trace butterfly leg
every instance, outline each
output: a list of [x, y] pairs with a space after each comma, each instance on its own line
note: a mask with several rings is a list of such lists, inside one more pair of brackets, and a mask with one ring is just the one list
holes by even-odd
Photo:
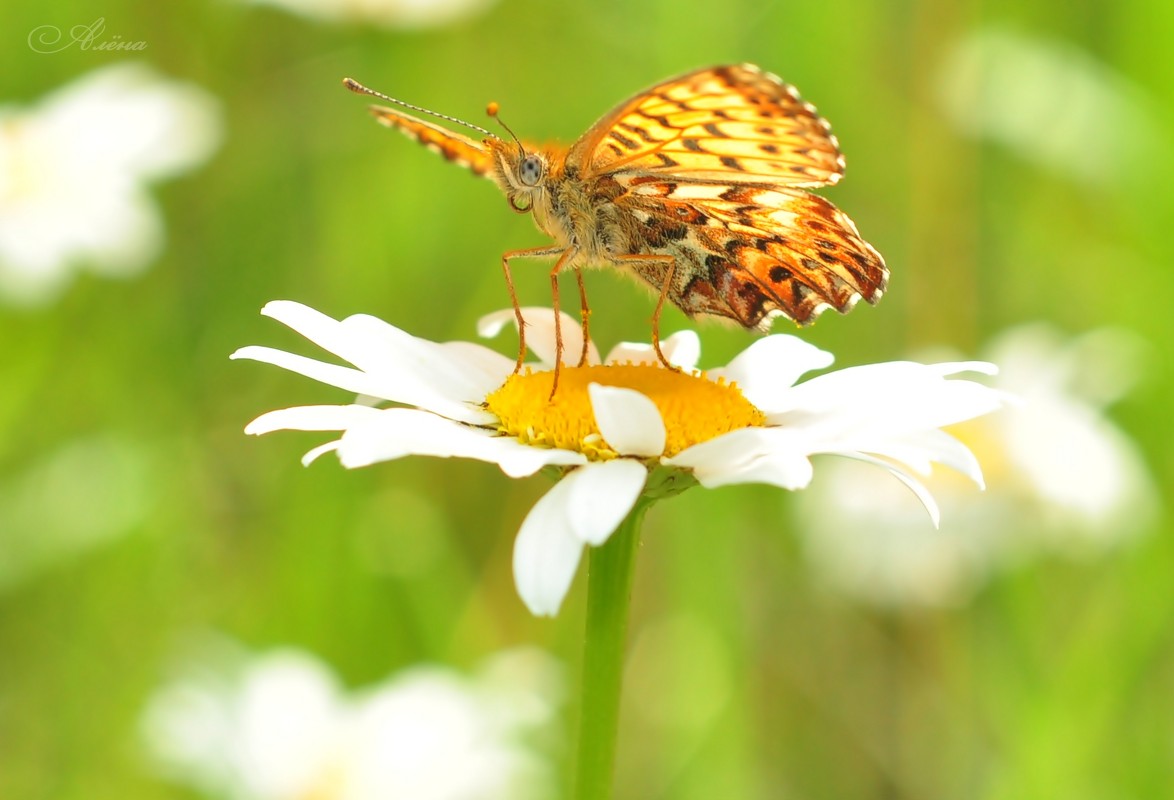
[[502, 255], [502, 268], [509, 293], [517, 324], [519, 339], [519, 352], [513, 373], [516, 374], [520, 371], [524, 361], [526, 352], [525, 337], [525, 325], [509, 265], [509, 261], [514, 258], [532, 258], [558, 255], [563, 252], [562, 248], [555, 246], [508, 251]]
[[659, 325], [660, 317], [665, 301], [671, 290], [676, 267], [676, 260], [674, 256], [666, 254], [621, 255], [615, 259], [618, 265], [633, 265], [640, 263], [660, 266], [665, 268], [665, 272], [656, 306], [651, 320], [653, 348], [659, 360], [664, 367], [679, 372], [680, 368], [670, 363], [663, 353], [660, 346]]
[[[563, 361], [563, 343], [561, 327], [561, 315], [558, 276], [560, 272], [566, 264], [578, 252], [573, 248], [563, 251], [550, 273], [552, 296], [552, 306], [554, 314], [554, 325], [556, 345], [554, 372], [550, 399], [554, 398], [558, 386], [560, 373]], [[575, 269], [579, 276], [581, 282], [581, 270]], [[584, 330], [584, 342], [586, 342], [586, 334]]]
[[589, 337], [589, 325], [590, 311], [582, 271], [579, 267], [575, 269], [580, 297], [580, 303], [582, 334], [582, 338], [581, 351], [578, 366], [581, 367], [587, 365]]

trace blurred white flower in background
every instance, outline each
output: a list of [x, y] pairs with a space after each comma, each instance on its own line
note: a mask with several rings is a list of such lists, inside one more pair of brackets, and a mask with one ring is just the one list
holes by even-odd
[[1155, 518], [1158, 494], [1135, 444], [1105, 417], [1103, 408], [1126, 392], [1138, 371], [1144, 343], [1125, 332], [1101, 330], [1068, 340], [1043, 325], [1012, 329], [994, 341], [984, 356], [1001, 365], [999, 376], [990, 382], [1019, 400], [1001, 411], [948, 429], [973, 450], [983, 465], [988, 491], [980, 494], [948, 472], [936, 473], [927, 483], [943, 510], [940, 531], [928, 524], [919, 503], [909, 494], [872, 479], [854, 463], [824, 464], [809, 491], [796, 499], [805, 552], [820, 575], [846, 592], [882, 605], [951, 605], [965, 600], [988, 575], [1042, 553], [1094, 556], [1136, 537]]
[[206, 795], [227, 800], [505, 800], [536, 800], [553, 796], [553, 770], [533, 740], [551, 728], [561, 696], [561, 671], [550, 655], [531, 649], [504, 651], [487, 660], [471, 678], [442, 666], [417, 666], [395, 674], [381, 684], [356, 691], [347, 691], [327, 665], [308, 653], [285, 648], [249, 659], [238, 658], [234, 668], [220, 664], [200, 670], [188, 664], [190, 674], [162, 687], [150, 701], [141, 722], [147, 746], [158, 767], [171, 779], [192, 786]]
[[8, 474], [0, 484], [0, 594], [54, 568], [130, 533], [143, 522], [158, 491], [151, 451], [137, 443], [111, 433], [102, 433], [65, 442], [52, 451], [33, 457], [23, 469]]
[[309, 18], [333, 23], [348, 22], [366, 23], [391, 28], [408, 29], [438, 27], [477, 15], [493, 4], [496, 0], [245, 0], [258, 5], [268, 5]]
[[1153, 102], [1140, 87], [1075, 45], [997, 29], [986, 29], [974, 33], [955, 44], [940, 72], [939, 101], [947, 117], [966, 135], [998, 142], [1028, 160], [1081, 181], [1101, 184], [1147, 173], [1165, 140]]
[[149, 183], [185, 172], [205, 161], [220, 143], [221, 126], [217, 103], [209, 94], [190, 84], [171, 81], [138, 64], [119, 64], [90, 72], [27, 109], [0, 104], [0, 300], [26, 304], [47, 303], [61, 293], [76, 271], [84, 267], [107, 276], [127, 276], [141, 271], [160, 253], [164, 238], [163, 221], [147, 190]]

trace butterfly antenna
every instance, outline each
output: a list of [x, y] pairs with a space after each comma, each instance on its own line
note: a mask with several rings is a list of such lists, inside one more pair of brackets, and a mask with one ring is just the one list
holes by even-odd
[[488, 130], [455, 117], [443, 114], [393, 98], [387, 95], [371, 89], [348, 77], [343, 79], [343, 85], [348, 89], [358, 94], [369, 95], [416, 112], [428, 115], [461, 125], [479, 132], [487, 137], [499, 138]]
[[525, 158], [525, 149], [521, 141], [512, 130], [504, 122], [499, 115], [499, 104], [496, 102], [490, 102], [487, 107], [487, 114], [501, 125], [510, 135], [518, 145], [521, 156]]

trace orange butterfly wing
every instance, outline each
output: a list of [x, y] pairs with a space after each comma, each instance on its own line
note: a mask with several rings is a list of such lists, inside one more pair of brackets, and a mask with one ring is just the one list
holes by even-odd
[[[649, 252], [673, 254], [677, 267], [669, 298], [688, 314], [710, 314], [734, 319], [746, 327], [769, 328], [770, 318], [779, 313], [804, 325], [828, 307], [846, 313], [860, 298], [875, 304], [886, 288], [888, 273], [880, 254], [861, 238], [852, 221], [830, 202], [803, 189], [836, 183], [843, 176], [844, 160], [828, 124], [789, 86], [750, 64], [700, 70], [660, 84], [623, 103], [599, 121], [570, 151], [566, 163], [586, 176], [616, 181], [625, 191], [613, 201], [633, 214], [648, 230]], [[637, 266], [634, 270], [657, 289], [664, 281], [654, 268]]]
[[731, 181], [735, 172], [739, 182], [802, 187], [835, 184], [843, 174], [844, 161], [828, 124], [789, 86], [751, 64], [704, 69], [663, 82], [626, 101], [604, 116], [571, 148], [566, 162], [585, 176], [615, 173], [657, 174], [692, 181]]

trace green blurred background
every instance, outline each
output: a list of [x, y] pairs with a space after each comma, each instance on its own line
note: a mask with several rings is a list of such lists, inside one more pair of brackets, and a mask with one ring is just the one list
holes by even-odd
[[[565, 660], [573, 677], [582, 637], [582, 574], [558, 619], [534, 620], [517, 599], [509, 566], [515, 531], [548, 480], [512, 481], [487, 464], [416, 458], [347, 473], [329, 457], [303, 470], [297, 458], [325, 437], [291, 433], [246, 439], [242, 425], [271, 407], [347, 400], [343, 393], [269, 367], [227, 360], [243, 344], [268, 344], [314, 355], [313, 348], [256, 313], [268, 299], [297, 299], [336, 317], [370, 312], [427, 339], [473, 338], [476, 318], [508, 304], [497, 261], [501, 251], [543, 243], [529, 218], [513, 214], [495, 189], [375, 124], [340, 83], [342, 76], [481, 125], [488, 99], [523, 138], [572, 140], [614, 103], [664, 77], [705, 64], [750, 60], [794, 83], [834, 125], [850, 165], [844, 183], [827, 192], [886, 257], [894, 275], [885, 300], [802, 333], [847, 364], [894, 359], [920, 347], [946, 345], [973, 355], [989, 336], [1017, 322], [1046, 320], [1073, 334], [1108, 324], [1130, 328], [1152, 343], [1143, 378], [1112, 416], [1138, 443], [1164, 496], [1174, 475], [1170, 359], [1174, 197], [1171, 191], [1174, 10], [1168, 3], [961, 2], [499, 2], [477, 16], [421, 32], [319, 22], [229, 1], [166, 4], [14, 1], [0, 8], [0, 102], [26, 104], [94, 68], [130, 59], [205, 88], [223, 102], [225, 143], [207, 165], [153, 189], [166, 217], [167, 250], [141, 278], [116, 282], [83, 274], [55, 304], [39, 309], [0, 306], [0, 559], [29, 563], [0, 581], [0, 798], [194, 797], [149, 773], [137, 729], [142, 706], [190, 635], [223, 631], [257, 649], [291, 643], [323, 656], [354, 686], [422, 660], [468, 665], [502, 646], [536, 642]], [[1174, 550], [1166, 517], [1134, 545], [1097, 559], [1038, 558], [994, 577], [968, 604], [941, 610], [876, 610], [821, 587], [802, 558], [784, 493], [760, 486], [685, 493], [649, 514], [633, 602], [633, 652], [619, 766], [619, 798], [1157, 798], [1174, 796]], [[1068, 49], [1117, 79], [1141, 115], [1084, 137], [1072, 159], [1123, 165], [1091, 180], [993, 140], [963, 136], [944, 109], [942, 80], [957, 43], [989, 26]], [[598, 340], [646, 340], [651, 298], [620, 275], [588, 274]], [[124, 39], [148, 42], [143, 53], [31, 52], [25, 38], [36, 26], [84, 24], [99, 16]], [[703, 364], [721, 364], [751, 341], [741, 330], [702, 325]], [[525, 261], [515, 271], [522, 303], [548, 303], [544, 267]], [[52, 551], [95, 517], [106, 532], [100, 545]], [[46, 478], [66, 452], [76, 469]], [[687, 324], [675, 310], [665, 314], [664, 331]]]

